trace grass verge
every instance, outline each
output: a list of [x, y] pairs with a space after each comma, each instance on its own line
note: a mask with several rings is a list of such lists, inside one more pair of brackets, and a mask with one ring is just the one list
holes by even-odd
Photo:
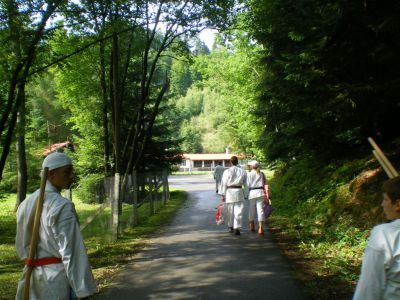
[[362, 254], [367, 242], [370, 230], [374, 225], [384, 222], [380, 206], [382, 196], [380, 187], [386, 177], [374, 161], [369, 158], [363, 158], [346, 161], [334, 162], [328, 165], [321, 166], [312, 161], [298, 161], [286, 169], [277, 171], [270, 181], [275, 211], [270, 220], [270, 226], [275, 238], [286, 255], [295, 265], [295, 270], [303, 281], [310, 295], [319, 300], [329, 299], [350, 299], [354, 290], [359, 274]]
[[[169, 223], [176, 212], [186, 200], [186, 195], [183, 191], [171, 190], [170, 199], [165, 206], [159, 206], [156, 214], [150, 216], [148, 212], [149, 208], [145, 205], [141, 206], [139, 210], [139, 222], [137, 226], [133, 227], [129, 226], [130, 222], [131, 209], [129, 205], [124, 205], [122, 219], [124, 223], [125, 227], [122, 233], [122, 237], [115, 242], [110, 241], [109, 227], [110, 210], [106, 209], [83, 233], [89, 258], [100, 293], [108, 285], [118, 271], [131, 260], [133, 256], [143, 248], [146, 244], [146, 239], [163, 229], [165, 225]], [[14, 244], [15, 242], [15, 215], [14, 211], [15, 199], [15, 194], [11, 194], [0, 200], [0, 235], [1, 239], [0, 250], [0, 299], [14, 299], [18, 282], [23, 268], [23, 262], [17, 257]], [[98, 205], [86, 204], [82, 203], [78, 199], [74, 199], [75, 206], [80, 219], [83, 220], [92, 214], [98, 207]]]

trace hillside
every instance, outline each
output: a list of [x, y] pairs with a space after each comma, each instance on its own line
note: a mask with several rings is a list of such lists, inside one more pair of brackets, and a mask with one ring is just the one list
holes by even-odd
[[[269, 225], [280, 245], [288, 257], [295, 261], [296, 271], [305, 282], [312, 294], [317, 295], [316, 299], [348, 299], [352, 295], [360, 270], [361, 257], [371, 229], [374, 225], [385, 222], [380, 204], [382, 200], [381, 185], [388, 178], [374, 158], [370, 155], [360, 158], [343, 161], [332, 162], [322, 167], [313, 161], [304, 160], [291, 163], [290, 167], [281, 167], [270, 181], [273, 198], [273, 204], [276, 209], [273, 217], [271, 217]], [[389, 155], [389, 159], [398, 167], [398, 159], [393, 155]], [[390, 153], [398, 153], [397, 150]]]

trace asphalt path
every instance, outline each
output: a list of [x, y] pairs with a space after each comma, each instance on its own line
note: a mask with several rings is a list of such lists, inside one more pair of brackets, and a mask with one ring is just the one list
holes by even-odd
[[301, 284], [297, 281], [291, 267], [271, 238], [271, 233], [266, 230], [266, 235], [261, 237], [247, 230], [247, 206], [245, 210], [242, 234], [238, 236], [228, 233], [226, 225], [215, 225], [216, 204], [220, 201], [215, 192], [215, 183], [210, 175], [200, 175], [198, 176], [170, 176], [170, 185], [188, 192], [188, 201], [178, 212], [171, 224], [165, 228], [162, 234], [150, 240], [148, 246], [134, 258], [132, 264], [128, 265], [115, 279], [111, 286], [95, 299], [216, 299], [220, 300], [249, 299], [291, 300], [308, 299], [303, 293]]

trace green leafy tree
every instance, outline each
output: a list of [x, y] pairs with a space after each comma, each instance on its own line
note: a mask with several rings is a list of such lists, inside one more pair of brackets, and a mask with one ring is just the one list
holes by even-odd
[[181, 147], [183, 152], [188, 153], [201, 153], [202, 151], [201, 134], [200, 130], [197, 126], [193, 126], [193, 122], [189, 122], [188, 120], [184, 120], [181, 125], [180, 134], [183, 141]]
[[386, 2], [380, 6], [374, 2], [360, 2], [346, 3], [339, 1], [302, 1], [298, 2], [267, 0], [262, 1], [247, 1], [249, 8], [248, 22], [253, 35], [264, 47], [262, 62], [264, 66], [262, 92], [259, 111], [265, 118], [266, 130], [264, 136], [268, 159], [273, 160], [278, 159], [289, 160], [295, 157], [306, 157], [310, 155], [318, 159], [325, 160], [346, 155], [355, 151], [360, 151], [360, 144], [364, 142], [367, 136], [375, 136], [384, 141], [390, 140], [397, 135], [389, 123], [400, 111], [396, 98], [399, 92], [397, 71], [400, 61], [396, 54], [400, 45], [387, 37], [398, 35], [400, 24], [396, 17], [399, 11], [398, 4]]

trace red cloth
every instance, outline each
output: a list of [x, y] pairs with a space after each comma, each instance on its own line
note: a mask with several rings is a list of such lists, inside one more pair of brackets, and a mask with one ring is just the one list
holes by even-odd
[[62, 259], [57, 257], [44, 257], [46, 258], [32, 259], [26, 259], [25, 263], [27, 267], [28, 266], [40, 266], [52, 264], [62, 263]]
[[218, 225], [222, 224], [223, 220], [222, 216], [223, 210], [223, 203], [220, 203], [217, 207], [217, 211], [215, 217], [216, 222]]

